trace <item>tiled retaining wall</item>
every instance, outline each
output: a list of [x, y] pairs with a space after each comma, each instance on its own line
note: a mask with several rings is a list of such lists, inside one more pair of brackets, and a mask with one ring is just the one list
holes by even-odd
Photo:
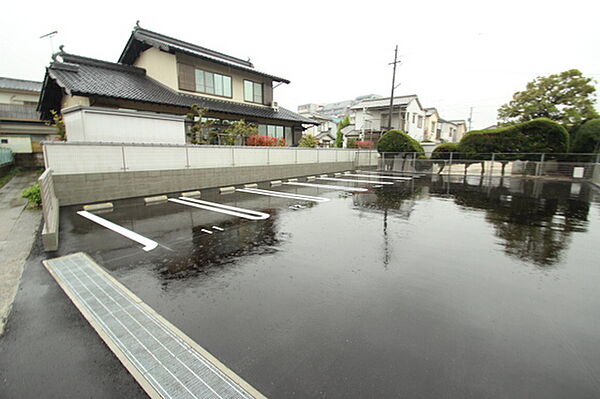
[[344, 171], [354, 168], [354, 162], [333, 162], [329, 163], [314, 163], [283, 165], [183, 169], [152, 171], [139, 171], [71, 174], [53, 175], [55, 191], [61, 206], [68, 205], [89, 203], [126, 198], [225, 186], [237, 185], [255, 182], [290, 178], [294, 177]]

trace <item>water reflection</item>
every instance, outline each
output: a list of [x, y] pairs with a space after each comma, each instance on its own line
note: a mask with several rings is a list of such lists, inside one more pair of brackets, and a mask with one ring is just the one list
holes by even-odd
[[501, 245], [507, 255], [541, 266], [551, 266], [560, 261], [563, 252], [569, 245], [573, 232], [586, 232], [590, 193], [588, 186], [580, 186], [575, 194], [570, 183], [533, 180], [503, 179], [486, 182], [484, 178], [477, 181], [451, 181], [441, 179], [431, 183], [431, 192], [446, 195], [450, 194], [458, 205], [467, 208], [485, 210], [485, 220], [493, 225], [497, 237], [501, 239]]
[[275, 253], [283, 238], [277, 234], [277, 216], [275, 210], [269, 210], [271, 217], [265, 220], [252, 222], [238, 221], [228, 224], [223, 224], [224, 231], [207, 234], [202, 232], [203, 226], [192, 226], [193, 236], [189, 250], [176, 251], [176, 255], [169, 259], [168, 263], [161, 266], [159, 272], [162, 278], [167, 280], [186, 278], [203, 273], [207, 273], [215, 268], [231, 263], [243, 256]]

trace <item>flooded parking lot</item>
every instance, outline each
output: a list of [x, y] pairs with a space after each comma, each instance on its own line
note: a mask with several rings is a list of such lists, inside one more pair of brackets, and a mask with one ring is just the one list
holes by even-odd
[[[98, 215], [159, 243], [158, 249], [144, 253], [141, 246], [76, 214], [80, 206], [61, 209], [61, 255], [83, 250], [154, 309], [268, 397], [364, 398], [369, 397], [500, 397], [589, 398], [600, 396], [600, 267], [600, 196], [598, 190], [584, 183], [512, 179], [440, 178], [421, 178], [350, 195], [337, 191], [285, 185], [268, 189], [329, 198], [331, 202], [315, 203], [238, 192], [226, 195], [205, 191], [202, 199], [270, 213], [268, 220], [252, 221], [169, 202], [145, 206], [140, 198], [115, 202], [114, 211]], [[97, 368], [99, 382], [110, 380], [129, 397], [144, 396], [131, 380], [108, 358], [112, 356], [72, 307], [44, 270], [29, 271], [15, 308], [16, 317], [7, 336], [0, 339], [0, 372], [5, 375], [7, 397], [29, 397], [34, 388], [15, 381], [17, 374], [8, 363], [17, 347], [27, 344], [14, 334], [32, 321], [23, 316], [26, 293], [52, 291], [58, 307], [39, 302], [49, 320], [58, 318], [71, 339], [57, 346], [57, 351], [71, 345], [79, 351], [60, 355], [65, 363], [91, 346], [90, 357], [101, 366]], [[64, 377], [70, 384], [51, 384], [53, 391], [67, 396], [86, 390], [74, 378]], [[43, 326], [27, 335], [37, 346], [50, 345], [49, 340], [61, 334], [58, 324], [53, 333], [43, 334]], [[114, 391], [98, 389], [93, 397], [114, 397]], [[35, 350], [28, 350], [23, 361], [35, 362]], [[46, 363], [52, 359], [52, 349], [46, 348]], [[48, 377], [41, 372], [35, 374], [38, 381]], [[27, 268], [39, 267], [36, 257]], [[52, 371], [53, 378], [60, 378], [61, 370]], [[89, 328], [89, 333], [72, 334]]]

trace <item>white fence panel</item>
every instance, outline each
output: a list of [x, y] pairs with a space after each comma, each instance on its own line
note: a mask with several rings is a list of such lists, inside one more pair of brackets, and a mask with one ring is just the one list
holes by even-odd
[[233, 166], [233, 161], [232, 154], [233, 156], [232, 148], [225, 148], [203, 147], [188, 147], [189, 165], [190, 168], [202, 168], [225, 167]]
[[307, 150], [301, 149], [303, 150], [298, 150], [297, 159], [297, 163], [316, 163], [318, 162], [317, 155], [317, 150]]
[[318, 155], [319, 161], [320, 163], [329, 162], [336, 162], [336, 150], [334, 149], [320, 149], [316, 151], [318, 151]]
[[234, 159], [235, 166], [252, 166], [265, 165], [268, 163], [269, 155], [266, 149], [249, 147], [247, 148], [232, 148]]
[[123, 171], [122, 150], [122, 146], [70, 145], [45, 145], [44, 150], [47, 166], [58, 174], [98, 173], [105, 172], [114, 172]]
[[185, 147], [155, 147], [133, 146], [124, 146], [124, 159], [127, 170], [141, 171], [156, 170], [182, 169], [186, 167], [186, 160]]
[[298, 150], [293, 149], [279, 148], [274, 149], [269, 149], [269, 165], [275, 165], [294, 164], [296, 159], [296, 151]]

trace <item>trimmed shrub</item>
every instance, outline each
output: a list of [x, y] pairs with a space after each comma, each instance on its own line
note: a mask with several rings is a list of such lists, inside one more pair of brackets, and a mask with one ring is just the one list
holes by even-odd
[[383, 135], [377, 144], [377, 150], [381, 153], [392, 153], [409, 152], [424, 153], [424, 150], [418, 142], [407, 134], [399, 130], [390, 130]]
[[246, 143], [249, 146], [286, 146], [286, 142], [284, 138], [277, 138], [268, 136], [260, 135], [253, 135], [247, 138]]
[[453, 153], [452, 156], [453, 159], [460, 159], [460, 154], [458, 146], [458, 143], [452, 142], [449, 142], [438, 145], [433, 151], [431, 155], [431, 159], [444, 159], [442, 160], [450, 159], [450, 153]]
[[349, 138], [347, 142], [347, 148], [358, 148], [357, 140], [353, 138]]
[[572, 145], [572, 152], [583, 153], [600, 153], [600, 119], [593, 119], [586, 122], [577, 130], [574, 141]]
[[469, 132], [463, 137], [458, 146], [459, 152], [466, 153], [467, 159], [486, 159], [490, 156], [474, 155], [484, 153], [566, 153], [569, 148], [569, 134], [563, 126], [547, 118], [540, 118], [529, 121], [496, 129], [482, 130]]

